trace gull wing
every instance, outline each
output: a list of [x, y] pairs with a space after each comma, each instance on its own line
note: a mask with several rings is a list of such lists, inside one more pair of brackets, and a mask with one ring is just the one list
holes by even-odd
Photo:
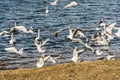
[[51, 3], [45, 0], [42, 1], [46, 4], [51, 4]]
[[42, 46], [46, 44], [46, 43], [49, 39], [50, 38], [46, 39], [47, 40], [43, 41], [41, 45], [42, 45]]
[[114, 28], [116, 24], [117, 23], [113, 23], [109, 25], [109, 28]]
[[27, 28], [26, 30], [25, 26], [15, 26], [15, 30], [16, 29], [20, 31], [27, 32]]
[[110, 24], [108, 27], [107, 26], [105, 30], [109, 33], [111, 34], [112, 33], [112, 29], [115, 27], [116, 23], [114, 23]]
[[90, 51], [94, 52], [94, 49], [87, 44], [89, 43], [84, 43], [86, 44], [83, 44], [86, 48], [92, 50]]
[[75, 1], [73, 1], [71, 2], [64, 7], [63, 9], [65, 9], [73, 6], [77, 6], [79, 4]]
[[82, 53], [86, 51], [86, 49], [81, 49], [83, 50], [79, 50], [78, 53]]
[[50, 57], [46, 60], [54, 63], [56, 63], [56, 60], [52, 57], [50, 55], [47, 57]]
[[57, 37], [58, 33], [59, 33], [69, 28], [64, 28], [59, 30], [58, 30], [52, 33], [53, 36]]
[[11, 47], [3, 49], [8, 52], [12, 52], [10, 53], [14, 52], [12, 53], [18, 53], [17, 49], [14, 47]]
[[86, 37], [83, 32], [82, 30], [78, 29], [77, 30], [77, 34], [80, 35], [80, 36], [85, 38]]

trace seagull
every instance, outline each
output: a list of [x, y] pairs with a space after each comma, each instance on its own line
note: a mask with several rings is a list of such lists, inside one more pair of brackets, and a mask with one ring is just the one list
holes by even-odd
[[12, 47], [14, 45], [16, 41], [14, 37], [14, 33], [11, 33], [11, 38], [9, 42], [9, 43]]
[[67, 36], [67, 40], [68, 39], [72, 40], [74, 35], [75, 35], [75, 32], [77, 32], [69, 27], [68, 29], [69, 31], [69, 35]]
[[55, 59], [53, 58], [49, 55], [45, 57], [43, 53], [40, 58], [37, 62], [37, 66], [38, 68], [43, 67], [45, 62], [48, 61], [53, 61], [51, 62], [56, 63]]
[[84, 53], [86, 49], [78, 50], [78, 46], [77, 48], [76, 46], [73, 52], [73, 56], [71, 60], [71, 61], [76, 62], [80, 62], [81, 61], [81, 57], [80, 59], [79, 54], [83, 53], [83, 51]]
[[113, 53], [109, 52], [108, 55], [107, 57], [106, 55], [106, 59], [109, 60], [116, 60], [116, 57]]
[[94, 53], [96, 54], [94, 55], [102, 55], [103, 53], [98, 47], [97, 48]]
[[46, 10], [45, 13], [48, 14], [49, 13], [48, 6], [46, 6]]
[[44, 46], [49, 39], [44, 40], [46, 41], [39, 42], [41, 43], [36, 46], [39, 53], [44, 53], [45, 51], [43, 46]]
[[40, 37], [40, 30], [38, 28], [38, 35], [35, 39], [35, 46], [36, 46], [39, 53], [44, 53], [45, 51], [43, 48], [43, 47], [49, 39], [44, 40], [46, 41], [40, 41], [42, 42], [39, 41]]
[[58, 5], [58, 1], [60, 0], [56, 0], [52, 2], [50, 2], [43, 0], [43, 2], [49, 4], [53, 6], [54, 5]]
[[30, 29], [28, 30], [24, 27], [26, 26], [15, 26], [14, 28], [17, 30], [22, 31], [26, 33], [29, 33], [34, 34], [34, 32]]
[[77, 6], [79, 4], [75, 1], [73, 1], [71, 2], [64, 7], [63, 9], [65, 9], [75, 6]]
[[10, 47], [8, 48], [4, 48], [4, 50], [11, 53], [15, 53], [20, 55], [23, 56], [24, 55], [23, 48], [22, 48], [19, 50], [18, 50], [14, 47]]
[[35, 33], [31, 30], [33, 29], [26, 29], [25, 26], [17, 26], [17, 22], [15, 22], [15, 26], [11, 28], [10, 32], [11, 32], [15, 30], [24, 31], [22, 32], [29, 33], [33, 34]]

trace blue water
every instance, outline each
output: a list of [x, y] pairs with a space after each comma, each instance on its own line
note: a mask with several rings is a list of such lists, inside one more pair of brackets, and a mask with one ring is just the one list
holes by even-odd
[[[36, 34], [38, 29], [42, 30], [41, 31], [41, 39], [45, 39], [49, 38], [50, 39], [45, 46], [46, 50], [46, 55], [62, 55], [63, 58], [57, 60], [57, 63], [62, 63], [67, 62], [71, 59], [73, 50], [75, 46], [79, 46], [79, 48], [82, 48], [81, 44], [73, 43], [70, 41], [68, 41], [64, 38], [68, 35], [68, 31], [64, 31], [64, 32], [59, 34], [56, 38], [51, 36], [51, 32], [53, 32], [59, 29], [64, 28], [69, 26], [74, 27], [80, 27], [89, 38], [93, 32], [94, 33], [97, 26], [97, 22], [102, 19], [109, 23], [117, 22], [116, 26], [119, 27], [120, 25], [120, 1], [118, 0], [109, 0], [111, 1], [105, 0], [78, 0], [76, 1], [80, 4], [78, 6], [63, 10], [63, 7], [67, 4], [73, 0], [61, 0], [59, 1], [57, 6], [48, 6], [50, 11], [50, 13], [49, 14], [45, 14], [45, 4], [41, 1], [43, 0], [0, 0], [0, 31], [4, 30], [8, 30], [13, 26], [15, 21], [17, 21], [20, 23], [17, 25], [22, 25], [26, 27], [27, 28], [33, 27], [33, 30]], [[22, 57], [16, 54], [12, 53], [5, 52], [3, 49], [10, 46], [8, 43], [10, 39], [10, 37], [8, 37], [0, 36], [0, 70], [9, 69], [21, 68], [36, 67], [36, 62], [38, 58], [39, 60], [40, 55], [37, 51], [36, 48], [34, 44], [34, 40], [37, 34], [32, 35], [19, 32], [16, 36], [17, 42], [15, 46], [17, 49], [24, 48], [25, 54], [26, 52], [28, 56], [24, 57]], [[108, 52], [112, 52], [115, 54], [119, 54], [120, 42], [119, 44], [120, 40], [118, 38], [114, 38], [111, 42], [111, 46], [107, 46], [108, 47], [109, 47], [107, 51], [104, 51], [104, 55], [107, 55]], [[89, 50], [81, 55], [82, 58], [86, 60], [93, 60], [98, 58], [99, 57], [93, 55]], [[106, 46], [102, 46], [103, 50]], [[54, 1], [52, 0], [47, 0], [50, 1]], [[92, 25], [93, 26], [88, 26], [88, 25]]]

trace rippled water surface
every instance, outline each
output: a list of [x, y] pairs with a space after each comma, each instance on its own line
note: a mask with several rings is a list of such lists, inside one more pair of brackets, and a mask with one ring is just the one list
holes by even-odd
[[[38, 58], [39, 60], [40, 55], [37, 51], [35, 46], [34, 44], [34, 40], [37, 34], [37, 31], [39, 28], [41, 31], [41, 39], [45, 39], [49, 38], [50, 39], [44, 47], [45, 47], [46, 51], [45, 55], [49, 55], [49, 54], [53, 56], [58, 55], [62, 55], [63, 58], [57, 60], [57, 63], [62, 63], [67, 62], [71, 59], [73, 50], [75, 46], [80, 46], [78, 47], [82, 49], [82, 48], [81, 44], [75, 43], [70, 42], [72, 41], [68, 41], [64, 38], [68, 35], [68, 31], [64, 31], [57, 36], [56, 38], [51, 36], [51, 32], [53, 32], [59, 29], [64, 28], [69, 26], [74, 27], [80, 27], [89, 38], [93, 32], [94, 33], [97, 26], [97, 22], [101, 19], [105, 20], [106, 22], [111, 23], [115, 22], [118, 24], [115, 26], [119, 27], [120, 25], [120, 1], [118, 0], [78, 0], [76, 1], [80, 4], [78, 6], [63, 10], [63, 7], [67, 4], [73, 0], [59, 0], [58, 5], [56, 6], [48, 6], [50, 11], [50, 13], [49, 14], [45, 14], [45, 4], [41, 1], [43, 0], [0, 0], [0, 31], [4, 30], [8, 30], [13, 26], [15, 21], [17, 21], [20, 23], [17, 25], [22, 25], [28, 28], [33, 27], [33, 30], [36, 34], [32, 35], [23, 33], [24, 32], [19, 32], [17, 33], [15, 39], [16, 37], [17, 42], [15, 46], [17, 49], [24, 48], [24, 50], [27, 55], [28, 56], [23, 57], [13, 53], [9, 53], [3, 50], [5, 49], [3, 48], [10, 47], [9, 43], [10, 37], [8, 37], [0, 36], [0, 70], [9, 69], [19, 68], [24, 67], [36, 67], [36, 62]], [[111, 46], [102, 46], [103, 49], [108, 47], [107, 51], [104, 51], [104, 55], [103, 56], [107, 55], [108, 51], [110, 51], [114, 53], [115, 54], [119, 54], [120, 42], [119, 38], [114, 38], [111, 42]], [[95, 60], [99, 57], [98, 56], [94, 56], [90, 51], [87, 51], [80, 56], [85, 60]], [[46, 63], [47, 66], [50, 63]], [[52, 0], [47, 0], [50, 1], [54, 1]], [[88, 25], [92, 25], [93, 26], [88, 26]]]

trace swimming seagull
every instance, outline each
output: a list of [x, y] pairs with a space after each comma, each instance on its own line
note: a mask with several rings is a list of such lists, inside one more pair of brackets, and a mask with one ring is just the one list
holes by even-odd
[[79, 54], [83, 53], [83, 51], [84, 53], [86, 49], [78, 50], [78, 46], [77, 48], [76, 46], [73, 52], [73, 56], [71, 60], [71, 61], [76, 62], [80, 62], [81, 61], [81, 57], [80, 59]]
[[50, 2], [43, 0], [43, 2], [51, 5], [58, 5], [58, 1], [60, 0], [56, 0], [52, 2]]
[[15, 53], [20, 55], [23, 56], [24, 55], [23, 48], [22, 48], [19, 50], [18, 50], [14, 47], [10, 47], [8, 48], [4, 48], [4, 50], [11, 53]]
[[73, 1], [71, 2], [64, 7], [63, 9], [65, 9], [75, 6], [77, 6], [79, 4], [75, 1]]
[[53, 61], [51, 62], [56, 63], [55, 59], [53, 58], [49, 55], [45, 57], [45, 55], [43, 53], [40, 58], [37, 62], [37, 67], [40, 68], [38, 67], [43, 67], [45, 62], [48, 61]]
[[45, 13], [48, 14], [49, 13], [48, 6], [46, 4], [46, 9]]

